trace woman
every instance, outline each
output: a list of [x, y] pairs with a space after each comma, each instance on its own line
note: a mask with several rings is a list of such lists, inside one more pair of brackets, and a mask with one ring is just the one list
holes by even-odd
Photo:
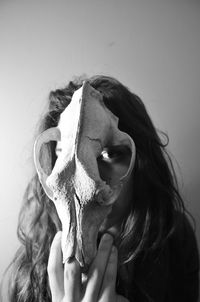
[[[96, 76], [88, 79], [91, 86], [102, 93], [105, 106], [119, 118], [119, 129], [130, 135], [136, 145], [136, 158], [131, 183], [131, 189], [127, 193], [126, 210], [123, 211], [123, 217], [118, 217], [123, 206], [122, 199], [116, 212], [108, 217], [108, 224], [112, 229], [112, 221], [114, 214], [120, 231], [114, 239], [108, 235], [101, 238], [97, 254], [86, 277], [86, 281], [82, 280], [80, 268], [76, 260], [66, 263], [64, 269], [61, 261], [60, 234], [61, 225], [53, 203], [46, 197], [36, 174], [32, 179], [27, 188], [24, 198], [24, 203], [20, 213], [18, 231], [18, 235], [21, 245], [14, 259], [10, 269], [12, 271], [9, 285], [10, 301], [51, 301], [55, 302], [96, 301], [106, 302], [125, 301], [157, 301], [161, 302], [182, 301], [198, 302], [198, 273], [199, 267], [197, 246], [194, 233], [186, 216], [186, 211], [181, 197], [178, 191], [176, 179], [172, 163], [166, 151], [166, 144], [162, 143], [156, 131], [141, 99], [112, 77]], [[48, 111], [42, 120], [39, 132], [58, 125], [59, 117], [69, 103], [75, 90], [82, 86], [83, 80], [80, 79], [69, 83], [64, 89], [59, 89], [50, 93]], [[50, 146], [50, 150], [53, 164], [56, 160], [56, 145], [52, 142]]]

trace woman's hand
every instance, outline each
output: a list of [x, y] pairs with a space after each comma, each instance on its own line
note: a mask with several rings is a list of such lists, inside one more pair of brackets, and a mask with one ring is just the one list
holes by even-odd
[[86, 282], [82, 282], [80, 267], [76, 259], [69, 263], [65, 263], [64, 268], [62, 263], [61, 240], [61, 232], [58, 232], [53, 240], [50, 252], [48, 264], [48, 270], [49, 280], [52, 297], [52, 302], [128, 302], [127, 299], [117, 294], [115, 290], [117, 271], [117, 249], [113, 245], [113, 239], [111, 235], [105, 234], [101, 240], [96, 257], [92, 263], [89, 270]]

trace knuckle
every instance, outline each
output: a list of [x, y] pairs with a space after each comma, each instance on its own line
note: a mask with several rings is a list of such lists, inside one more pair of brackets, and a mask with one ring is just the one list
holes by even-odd
[[64, 272], [66, 280], [67, 279], [75, 279], [79, 276], [80, 272], [79, 274], [79, 268], [77, 264], [73, 263], [70, 264], [65, 266]]
[[73, 279], [77, 277], [78, 276], [78, 272], [75, 270], [65, 270], [65, 276], [67, 279], [71, 279], [72, 278]]

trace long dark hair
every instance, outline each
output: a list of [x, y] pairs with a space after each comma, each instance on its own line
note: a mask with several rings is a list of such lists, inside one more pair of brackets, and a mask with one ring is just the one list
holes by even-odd
[[[120, 234], [116, 240], [120, 256], [119, 260], [122, 265], [131, 261], [136, 261], [138, 256], [142, 253], [148, 254], [161, 248], [176, 228], [176, 212], [185, 212], [182, 199], [178, 191], [176, 178], [171, 160], [166, 150], [168, 142], [167, 135], [165, 144], [161, 139], [152, 122], [140, 98], [115, 79], [107, 76], [95, 76], [87, 79], [93, 87], [102, 93], [106, 105], [119, 119], [119, 128], [130, 135], [134, 140], [136, 147], [136, 160], [132, 178], [133, 196], [129, 212], [122, 222]], [[51, 243], [56, 232], [62, 228], [53, 203], [44, 193], [36, 173], [27, 187], [24, 197], [24, 202], [20, 213], [17, 233], [21, 244], [11, 265], [12, 273], [9, 285], [11, 302], [39, 301], [52, 301], [48, 283], [47, 270], [47, 264]], [[64, 89], [58, 89], [50, 93], [48, 110], [41, 121], [39, 132], [57, 125], [62, 112], [70, 102], [73, 94], [83, 83], [83, 79], [72, 80]], [[55, 148], [55, 141], [48, 144], [47, 154], [51, 159], [53, 165], [56, 159]]]

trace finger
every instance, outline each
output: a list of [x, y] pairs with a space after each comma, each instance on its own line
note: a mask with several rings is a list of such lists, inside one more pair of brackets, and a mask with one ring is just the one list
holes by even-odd
[[76, 302], [80, 301], [81, 291], [81, 271], [80, 266], [76, 259], [72, 259], [74, 260], [67, 261], [65, 262], [64, 269], [64, 285], [66, 301], [71, 302]]
[[117, 269], [118, 255], [117, 248], [114, 246], [113, 245], [111, 251], [110, 255], [105, 272], [103, 281], [99, 298], [100, 301], [109, 301], [114, 300], [111, 298], [114, 298], [115, 294], [116, 281], [117, 275]]
[[49, 279], [50, 288], [52, 296], [52, 301], [61, 301], [64, 295], [64, 285], [62, 257], [61, 244], [61, 236], [62, 232], [58, 232], [55, 236], [51, 245], [49, 257], [47, 269], [48, 273]]
[[87, 283], [85, 295], [86, 301], [96, 301], [98, 297], [106, 267], [113, 241], [113, 237], [112, 236], [108, 234], [104, 234], [100, 242], [97, 254], [93, 262], [89, 271], [88, 279], [88, 283]]

